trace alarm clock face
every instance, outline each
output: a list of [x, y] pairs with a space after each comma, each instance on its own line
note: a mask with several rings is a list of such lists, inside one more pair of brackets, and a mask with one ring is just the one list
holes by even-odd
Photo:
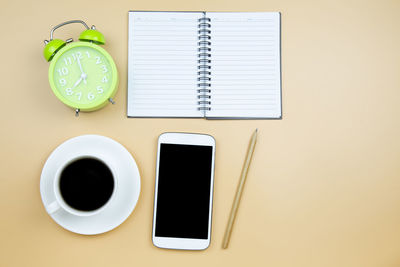
[[67, 45], [58, 52], [53, 59], [49, 71], [49, 78], [51, 86], [54, 92], [59, 99], [66, 104], [74, 108], [78, 108], [84, 111], [94, 110], [101, 107], [107, 103], [108, 99], [115, 94], [118, 77], [115, 65], [110, 55], [103, 49], [95, 44], [83, 42], [78, 42]]

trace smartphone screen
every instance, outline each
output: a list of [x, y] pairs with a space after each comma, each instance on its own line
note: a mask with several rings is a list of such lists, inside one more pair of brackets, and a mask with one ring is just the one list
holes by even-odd
[[155, 236], [162, 237], [178, 238], [207, 239], [208, 235], [210, 214], [210, 206], [212, 170], [213, 158], [213, 147], [204, 145], [170, 144], [162, 143], [160, 145], [157, 198], [156, 205]]

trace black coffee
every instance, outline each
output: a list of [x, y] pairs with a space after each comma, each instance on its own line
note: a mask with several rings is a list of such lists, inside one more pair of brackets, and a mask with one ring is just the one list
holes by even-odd
[[114, 181], [112, 173], [108, 167], [102, 161], [91, 158], [82, 158], [70, 163], [62, 172], [60, 178], [59, 186], [61, 194], [65, 202], [70, 206], [75, 209], [83, 211], [92, 211], [102, 207], [110, 198], [113, 192], [114, 186]]

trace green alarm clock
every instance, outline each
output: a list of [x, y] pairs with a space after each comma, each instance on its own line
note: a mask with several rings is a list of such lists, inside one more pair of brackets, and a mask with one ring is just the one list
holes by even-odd
[[[112, 58], [107, 51], [99, 46], [105, 44], [104, 36], [93, 25], [90, 29], [86, 23], [80, 20], [72, 20], [60, 24], [56, 26], [51, 30], [50, 37], [50, 41], [45, 40], [44, 56], [47, 61], [51, 61], [49, 69], [49, 82], [52, 90], [58, 99], [68, 106], [74, 109], [78, 117], [80, 111], [92, 111], [97, 110], [105, 106], [108, 102], [115, 103], [113, 99], [118, 89], [118, 74], [116, 66]], [[81, 23], [87, 29], [80, 34], [78, 42], [73, 42], [72, 38], [65, 41], [58, 39], [53, 39], [53, 34], [56, 29], [71, 23]]]

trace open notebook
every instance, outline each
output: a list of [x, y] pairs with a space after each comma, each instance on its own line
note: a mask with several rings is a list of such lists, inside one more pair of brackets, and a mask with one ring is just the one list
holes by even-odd
[[280, 52], [280, 12], [165, 12], [129, 11], [128, 96], [127, 113], [128, 117], [203, 117], [213, 119], [224, 119], [281, 118], [281, 75]]

